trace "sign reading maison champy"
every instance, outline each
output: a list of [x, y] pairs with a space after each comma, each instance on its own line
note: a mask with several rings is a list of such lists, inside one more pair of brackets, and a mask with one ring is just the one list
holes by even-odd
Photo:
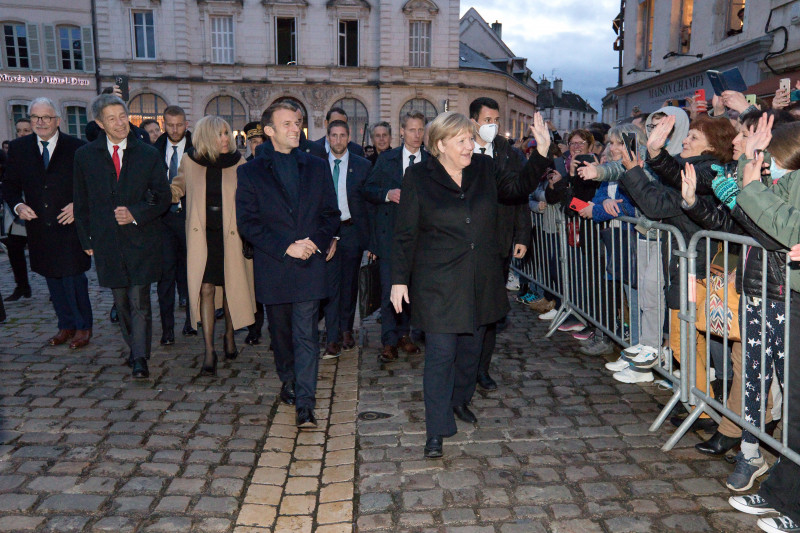
[[92, 78], [83, 78], [67, 76], [35, 75], [11, 74], [0, 72], [0, 83], [10, 83], [30, 85], [68, 86], [89, 86]]
[[702, 73], [685, 77], [671, 82], [665, 83], [649, 89], [649, 95], [650, 99], [657, 100], [659, 99], [664, 100], [676, 97], [677, 96], [692, 93], [697, 89], [704, 88], [706, 76]]

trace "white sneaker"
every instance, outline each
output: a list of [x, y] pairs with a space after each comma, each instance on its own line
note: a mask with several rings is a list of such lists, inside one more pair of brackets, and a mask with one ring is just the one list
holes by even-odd
[[640, 343], [640, 344], [635, 345], [627, 348], [623, 350], [624, 354], [632, 357], [639, 353], [646, 346]]
[[606, 363], [605, 368], [614, 372], [618, 372], [623, 370], [629, 366], [630, 364], [628, 360], [622, 357], [621, 357], [615, 361]]
[[547, 320], [551, 321], [556, 318], [557, 314], [558, 316], [558, 312], [555, 308], [545, 313], [538, 315], [539, 320]]
[[623, 383], [653, 382], [654, 378], [651, 371], [639, 371], [629, 366], [629, 367], [617, 372], [612, 375], [614, 379]]
[[506, 289], [510, 291], [516, 291], [520, 289], [520, 281], [518, 275], [512, 270], [510, 270], [509, 273], [506, 285]]
[[631, 358], [631, 362], [636, 368], [643, 369], [648, 369], [654, 367], [659, 361], [657, 350], [650, 347], [645, 347], [637, 354]]

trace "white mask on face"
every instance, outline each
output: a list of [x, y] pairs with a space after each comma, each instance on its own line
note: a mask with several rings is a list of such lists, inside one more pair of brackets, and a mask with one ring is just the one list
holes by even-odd
[[478, 133], [482, 140], [483, 140], [487, 143], [492, 143], [497, 134], [498, 128], [498, 124], [485, 124], [480, 127]]

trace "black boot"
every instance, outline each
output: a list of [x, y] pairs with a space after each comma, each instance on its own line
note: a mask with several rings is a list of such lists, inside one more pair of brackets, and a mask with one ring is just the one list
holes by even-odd
[[704, 454], [717, 456], [722, 455], [740, 444], [741, 440], [741, 436], [737, 438], [725, 436], [717, 430], [707, 441], [696, 444], [695, 447], [698, 451]]

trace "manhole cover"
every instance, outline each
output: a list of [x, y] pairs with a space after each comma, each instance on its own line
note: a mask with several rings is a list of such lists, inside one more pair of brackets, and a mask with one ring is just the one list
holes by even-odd
[[366, 412], [361, 412], [358, 416], [359, 419], [365, 421], [370, 421], [388, 418], [390, 418], [392, 415], [385, 413], [378, 412], [372, 411], [364, 411]]

